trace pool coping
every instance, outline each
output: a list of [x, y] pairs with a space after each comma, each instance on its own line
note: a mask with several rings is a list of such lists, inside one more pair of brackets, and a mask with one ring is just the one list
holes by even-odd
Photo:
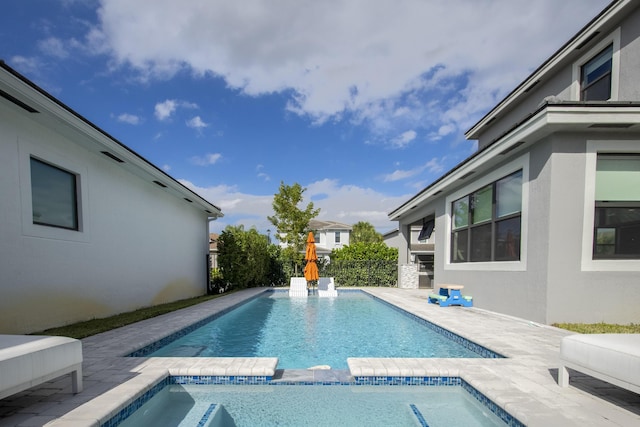
[[[528, 426], [602, 426], [607, 427], [640, 424], [640, 408], [637, 396], [582, 375], [572, 375], [570, 388], [560, 388], [556, 382], [560, 340], [571, 332], [479, 308], [441, 307], [427, 303], [428, 289], [358, 288], [461, 336], [494, 350], [507, 357], [503, 359], [425, 359], [416, 361], [417, 368], [432, 376], [459, 376], [496, 404]], [[209, 369], [203, 361], [182, 359], [157, 361], [152, 358], [130, 358], [122, 357], [143, 345], [162, 338], [217, 311], [263, 292], [267, 288], [252, 288], [233, 293], [196, 306], [83, 339], [85, 391], [77, 395], [71, 395], [69, 378], [64, 377], [2, 401], [0, 405], [7, 409], [23, 407], [0, 418], [0, 427], [9, 426], [61, 425], [68, 426], [98, 426], [109, 411], [118, 408], [130, 397], [147, 389], [154, 378], [170, 372], [199, 375]], [[367, 362], [378, 376], [383, 376], [410, 363], [407, 359], [371, 359]], [[304, 374], [325, 378], [334, 374], [330, 371], [317, 371]], [[83, 414], [80, 410], [92, 406], [92, 410]], [[99, 406], [94, 406], [97, 399], [101, 402]]]
[[52, 426], [68, 426], [115, 427], [132, 414], [165, 387], [172, 384], [187, 385], [260, 385], [276, 387], [293, 385], [298, 386], [335, 386], [358, 387], [376, 386], [411, 387], [460, 387], [510, 427], [522, 427], [526, 425], [517, 417], [494, 402], [462, 377], [455, 376], [447, 377], [352, 377], [353, 380], [327, 383], [323, 381], [294, 381], [274, 382], [270, 379], [257, 379], [253, 377], [235, 378], [201, 375], [181, 375], [169, 370], [151, 370], [96, 398], [47, 425]]
[[[183, 327], [167, 331], [165, 335], [156, 341], [146, 342], [133, 351], [127, 349], [121, 356], [141, 359], [144, 363], [139, 370], [150, 374], [141, 375], [90, 401], [49, 425], [54, 426], [85, 422], [92, 426], [107, 427], [118, 424], [111, 421], [123, 413], [129, 415], [133, 404], [143, 396], [150, 394], [167, 378], [192, 378], [194, 384], [207, 377], [206, 383], [224, 384], [240, 382], [246, 384], [278, 384], [270, 382], [276, 374], [278, 358], [216, 357], [146, 357], [150, 353], [240, 306], [267, 293], [287, 291], [267, 288], [246, 298], [234, 302], [221, 309]], [[441, 386], [451, 378], [464, 382], [490, 404], [504, 414], [500, 417], [516, 420], [518, 425], [524, 425], [518, 416], [501, 407], [464, 379], [459, 369], [440, 369], [433, 366], [434, 361], [471, 360], [462, 358], [348, 358], [349, 384], [355, 386], [364, 385]], [[349, 288], [338, 292], [360, 292], [427, 325], [431, 329], [457, 342], [470, 343], [467, 348], [484, 350], [485, 358], [499, 360], [505, 356], [473, 341], [369, 293], [363, 288]], [[286, 384], [336, 385], [335, 381], [297, 380]], [[312, 378], [323, 373], [307, 370]], [[138, 395], [132, 395], [130, 390], [138, 388]]]

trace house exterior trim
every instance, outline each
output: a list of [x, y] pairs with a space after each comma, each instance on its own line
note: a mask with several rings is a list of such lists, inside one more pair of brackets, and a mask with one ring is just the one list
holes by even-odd
[[465, 133], [466, 139], [477, 139], [481, 129], [507, 110], [522, 97], [526, 97], [528, 92], [533, 85], [537, 85], [564, 63], [574, 56], [592, 39], [602, 33], [612, 31], [608, 27], [612, 19], [636, 7], [636, 0], [622, 0], [624, 1], [613, 2], [598, 15], [527, 78], [472, 127]]
[[76, 135], [71, 140], [77, 141], [79, 134], [83, 148], [105, 155], [104, 151], [124, 161], [118, 165], [128, 171], [150, 182], [156, 181], [164, 185], [164, 190], [181, 199], [187, 199], [198, 206], [211, 217], [218, 218], [223, 216], [220, 208], [209, 202], [154, 165], [67, 106], [43, 90], [0, 60], [0, 89], [7, 95], [36, 111], [30, 117], [45, 126], [55, 129], [62, 134], [68, 136]]

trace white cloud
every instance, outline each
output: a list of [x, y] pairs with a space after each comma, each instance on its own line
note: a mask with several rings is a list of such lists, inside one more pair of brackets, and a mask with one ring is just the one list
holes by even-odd
[[169, 118], [177, 108], [176, 101], [174, 100], [166, 100], [163, 102], [155, 104], [155, 110], [154, 112], [155, 116], [158, 120], [163, 121]]
[[215, 163], [223, 157], [220, 153], [210, 153], [201, 157], [197, 156], [191, 158], [191, 162], [196, 165], [201, 166], [207, 166], [215, 164]]
[[[359, 221], [368, 221], [380, 230], [387, 230], [394, 227], [395, 223], [389, 221], [387, 214], [405, 201], [411, 195], [407, 194], [396, 197], [389, 197], [372, 189], [349, 185], [342, 185], [336, 180], [325, 179], [302, 186], [306, 188], [304, 206], [316, 195], [324, 196], [319, 200], [314, 200], [314, 207], [322, 209], [317, 219], [335, 220], [349, 224], [354, 224]], [[273, 214], [272, 206], [273, 194], [261, 196], [248, 194], [241, 192], [234, 186], [228, 186], [222, 185], [210, 187], [199, 187], [186, 180], [180, 180], [180, 182], [220, 208], [225, 216], [222, 220], [215, 221], [211, 226], [217, 230], [222, 230], [226, 224], [237, 225], [243, 224], [247, 230], [253, 226], [263, 232], [274, 227], [265, 219]], [[356, 206], [358, 209], [345, 209], [345, 206]]]
[[397, 135], [402, 128], [426, 128], [435, 137], [466, 129], [477, 119], [607, 4], [609, 0], [513, 0], [509, 1], [429, 0], [335, 0], [318, 2], [313, 0], [219, 2], [158, 0], [102, 0], [99, 12], [100, 24], [87, 35], [87, 39], [100, 53], [108, 49], [116, 63], [131, 65], [145, 78], [167, 78], [184, 69], [200, 74], [211, 73], [224, 78], [228, 86], [253, 96], [278, 92], [286, 93], [289, 98], [288, 109], [320, 123], [331, 118], [340, 119], [347, 114], [387, 135]]
[[154, 112], [155, 116], [159, 121], [163, 121], [169, 119], [178, 108], [193, 109], [197, 109], [199, 105], [187, 101], [183, 101], [174, 99], [168, 99], [164, 101], [157, 103], [154, 108]]
[[117, 120], [119, 122], [125, 123], [129, 124], [134, 125], [140, 124], [141, 120], [138, 116], [126, 113], [125, 113], [118, 115]]
[[205, 123], [201, 118], [200, 116], [196, 116], [186, 121], [187, 126], [194, 129], [201, 130], [209, 126], [209, 124]]
[[256, 165], [257, 177], [266, 182], [270, 181], [271, 179], [270, 175], [262, 171], [264, 169], [264, 165], [260, 164]]
[[41, 62], [37, 58], [31, 57], [15, 56], [11, 58], [11, 65], [16, 68], [19, 68], [22, 72], [26, 73], [35, 74], [39, 73], [41, 66]]
[[55, 57], [60, 59], [64, 59], [69, 56], [69, 52], [65, 46], [63, 41], [57, 38], [53, 37], [48, 38], [38, 42], [38, 47], [44, 54]]
[[[409, 196], [408, 194], [395, 197], [390, 197], [370, 188], [365, 188], [353, 185], [341, 185], [337, 180], [325, 179], [306, 185], [305, 197], [309, 200], [315, 195], [323, 196], [320, 200], [314, 201], [314, 206], [321, 209], [318, 219], [334, 220], [349, 224], [354, 224], [360, 221], [368, 221], [380, 230], [392, 228], [394, 224], [389, 221], [387, 214], [405, 201]], [[344, 207], [351, 207], [349, 210]]]
[[422, 174], [426, 170], [432, 177], [436, 177], [439, 174], [444, 171], [445, 167], [444, 165], [445, 159], [439, 159], [433, 158], [426, 163], [415, 168], [407, 170], [397, 169], [392, 173], [384, 175], [382, 178], [384, 182], [393, 182], [410, 178]]
[[390, 143], [392, 148], [402, 148], [406, 146], [412, 142], [416, 138], [417, 134], [415, 130], [410, 130], [404, 132], [400, 135], [392, 139]]

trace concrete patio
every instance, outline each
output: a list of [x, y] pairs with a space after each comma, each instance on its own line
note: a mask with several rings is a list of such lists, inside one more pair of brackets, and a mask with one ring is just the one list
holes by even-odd
[[[370, 288], [367, 292], [505, 356], [505, 359], [357, 359], [350, 362], [351, 375], [370, 374], [381, 376], [406, 375], [407, 371], [422, 376], [459, 376], [528, 426], [640, 426], [640, 395], [619, 388], [572, 371], [570, 387], [563, 389], [556, 384], [560, 340], [570, 332], [477, 308], [441, 307], [427, 303], [428, 289]], [[107, 420], [122, 403], [132, 399], [136, 393], [169, 372], [174, 375], [221, 375], [221, 371], [240, 375], [263, 375], [276, 369], [272, 358], [220, 360], [216, 363], [202, 358], [127, 358], [122, 356], [264, 291], [263, 287], [234, 293], [202, 304], [82, 340], [84, 355], [84, 392], [72, 395], [70, 378], [66, 376], [10, 397], [0, 400], [0, 426], [96, 425]], [[347, 378], [350, 372], [293, 370], [277, 372], [279, 378], [324, 380], [329, 377]]]

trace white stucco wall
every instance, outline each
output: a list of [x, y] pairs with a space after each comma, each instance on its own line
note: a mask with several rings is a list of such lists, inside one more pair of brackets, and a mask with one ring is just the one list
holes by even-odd
[[[142, 307], [203, 294], [206, 290], [206, 257], [208, 253], [208, 223], [206, 214], [154, 184], [125, 171], [116, 163], [100, 154], [94, 154], [68, 138], [36, 124], [23, 114], [17, 114], [13, 108], [0, 103], [0, 300], [0, 333], [25, 333], [97, 317], [101, 317]], [[66, 230], [32, 224], [29, 158], [33, 155], [78, 174], [80, 185], [81, 231]]]

